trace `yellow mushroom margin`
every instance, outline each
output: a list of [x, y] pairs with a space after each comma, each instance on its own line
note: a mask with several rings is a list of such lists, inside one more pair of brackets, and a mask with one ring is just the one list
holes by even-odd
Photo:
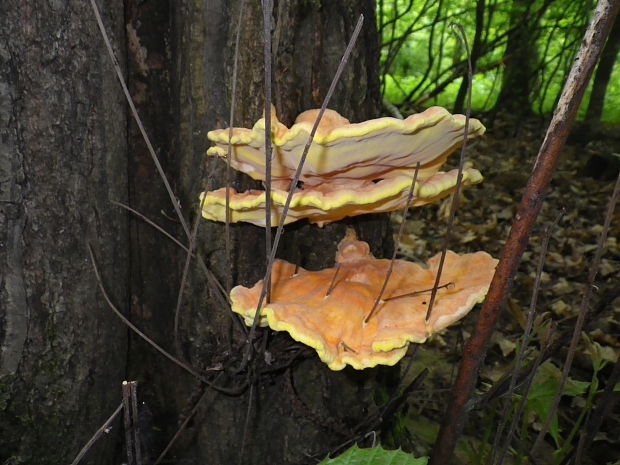
[[[373, 213], [389, 212], [404, 208], [412, 181], [411, 177], [402, 175], [397, 177], [376, 182], [339, 180], [314, 187], [306, 186], [293, 194], [285, 225], [304, 218], [321, 226], [347, 217]], [[231, 222], [246, 222], [265, 227], [265, 208], [266, 192], [261, 190], [252, 190], [240, 193], [231, 187], [229, 204], [231, 212]], [[414, 191], [414, 198], [410, 206], [416, 207], [435, 202], [451, 194], [454, 190], [456, 185], [458, 170], [452, 170], [448, 172], [439, 172], [430, 178], [416, 184]], [[226, 187], [210, 192], [201, 194], [202, 214], [205, 219], [223, 222], [226, 217]], [[271, 226], [278, 226], [281, 222], [283, 208], [289, 193], [285, 190], [273, 188], [271, 192], [272, 205]], [[462, 184], [466, 186], [480, 183], [483, 179], [479, 171], [472, 168], [464, 169]]]

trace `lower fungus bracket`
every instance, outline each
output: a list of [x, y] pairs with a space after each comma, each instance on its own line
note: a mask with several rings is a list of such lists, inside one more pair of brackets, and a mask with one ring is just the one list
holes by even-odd
[[[386, 294], [396, 297], [381, 300], [381, 310], [368, 319], [366, 310], [373, 306], [391, 261], [372, 257], [368, 244], [356, 238], [351, 229], [339, 245], [336, 260], [338, 271], [334, 268], [317, 271], [307, 271], [300, 267], [297, 278], [290, 277], [295, 265], [278, 259], [274, 263], [272, 278], [272, 302], [263, 304], [259, 313], [259, 324], [277, 331], [286, 331], [296, 340], [314, 348], [322, 361], [332, 370], [342, 370], [347, 364], [358, 370], [382, 364], [394, 365], [404, 356], [410, 343], [424, 343], [431, 334], [441, 331], [466, 315], [475, 305], [484, 299], [491, 281], [497, 261], [485, 252], [479, 252], [461, 255], [449, 251], [446, 256], [443, 279], [449, 280], [442, 288], [453, 286], [452, 292], [439, 294], [430, 320], [426, 321], [423, 308], [426, 297], [420, 295], [429, 291], [437, 274], [439, 255], [430, 259], [426, 268], [404, 260], [393, 261], [393, 275], [386, 288]], [[253, 288], [238, 286], [231, 291], [232, 310], [243, 316], [246, 323], [251, 326], [264, 282], [259, 281]], [[334, 285], [336, 273], [339, 284]], [[331, 297], [326, 299], [327, 290]]]

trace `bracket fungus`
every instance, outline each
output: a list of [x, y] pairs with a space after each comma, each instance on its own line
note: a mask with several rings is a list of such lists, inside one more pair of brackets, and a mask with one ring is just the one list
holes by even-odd
[[[358, 240], [350, 231], [339, 245], [335, 267], [318, 271], [308, 271], [282, 260], [275, 260], [272, 272], [271, 301], [260, 309], [259, 324], [277, 331], [287, 331], [292, 338], [314, 348], [323, 362], [332, 370], [341, 370], [348, 364], [358, 370], [382, 364], [394, 365], [404, 356], [410, 343], [423, 343], [431, 334], [441, 331], [464, 316], [485, 297], [498, 261], [485, 252], [459, 255], [448, 250], [441, 277], [441, 282], [430, 318], [426, 321], [428, 302], [438, 269], [439, 254], [429, 259], [427, 268], [402, 260], [395, 260], [391, 277], [375, 312], [369, 317], [384, 281], [391, 260], [375, 259], [371, 254], [368, 244]], [[263, 285], [262, 279], [252, 288], [238, 286], [231, 290], [232, 310], [243, 316], [246, 324], [252, 325]]]
[[[400, 175], [395, 177], [374, 182], [370, 181], [354, 182], [350, 180], [340, 179], [311, 188], [299, 190], [293, 194], [285, 224], [305, 218], [319, 226], [348, 217], [369, 213], [389, 212], [404, 208], [412, 181], [409, 176]], [[265, 210], [266, 192], [261, 190], [251, 190], [240, 194], [231, 187], [230, 196], [231, 222], [246, 222], [265, 227]], [[414, 191], [415, 199], [410, 205], [415, 207], [432, 203], [452, 193], [456, 185], [458, 170], [452, 170], [446, 173], [440, 171], [430, 178], [416, 184]], [[222, 188], [202, 195], [200, 199], [203, 206], [203, 216], [208, 219], [218, 221], [225, 221], [226, 213], [226, 188]], [[281, 215], [289, 191], [273, 187], [271, 193], [272, 202], [271, 215], [271, 224], [275, 226], [280, 225]], [[463, 171], [463, 185], [478, 184], [483, 178], [479, 171], [469, 168]]]
[[[353, 124], [333, 110], [326, 111], [317, 129], [300, 177], [301, 184], [294, 195], [286, 223], [305, 218], [319, 225], [362, 214], [393, 211], [404, 207], [414, 171], [419, 162], [418, 182], [414, 206], [423, 205], [449, 195], [456, 184], [456, 171], [445, 173], [438, 171], [446, 159], [463, 141], [464, 115], [452, 115], [441, 107], [432, 107], [421, 113], [412, 115], [403, 120], [386, 117]], [[279, 225], [285, 199], [319, 110], [309, 110], [299, 115], [292, 127], [288, 128], [279, 122], [274, 111], [272, 118], [273, 159], [272, 164], [272, 225]], [[236, 128], [232, 129], [230, 163], [232, 167], [247, 174], [257, 180], [265, 181], [264, 129], [266, 119], [260, 118], [252, 129]], [[230, 189], [231, 222], [245, 221], [264, 226], [265, 191], [256, 190], [240, 193]], [[226, 187], [215, 191], [202, 194], [204, 218], [225, 222]], [[208, 138], [215, 143], [206, 153], [225, 158], [228, 150], [229, 129], [209, 131]], [[486, 128], [476, 119], [470, 119], [468, 137], [473, 138], [483, 134]], [[470, 168], [464, 172], [464, 184], [475, 184], [482, 181], [482, 175], [476, 170]]]

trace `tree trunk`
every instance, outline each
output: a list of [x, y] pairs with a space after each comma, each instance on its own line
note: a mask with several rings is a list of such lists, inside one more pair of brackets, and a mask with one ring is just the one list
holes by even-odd
[[597, 125], [600, 121], [603, 112], [605, 97], [610, 78], [614, 67], [620, 46], [620, 21], [617, 16], [614, 24], [602, 53], [600, 61], [597, 67], [593, 82], [592, 90], [590, 97], [585, 119], [588, 126], [592, 127]]
[[[486, 4], [485, 0], [477, 0], [476, 5], [475, 33], [472, 46], [471, 47], [471, 67], [475, 76], [478, 59], [482, 56], [483, 48], [482, 38], [485, 26], [484, 24], [485, 4]], [[454, 113], [465, 113], [466, 109], [465, 105], [469, 80], [468, 72], [465, 70], [454, 105]], [[491, 18], [489, 18], [488, 23], [491, 23]]]
[[[98, 257], [100, 270], [114, 299], [122, 308], [127, 302], [128, 239], [126, 217], [110, 204], [109, 199], [127, 201], [127, 178], [125, 106], [91, 12], [78, 0], [44, 2], [28, 0], [2, 3], [0, 7], [0, 332], [0, 463], [68, 464], [96, 429], [120, 403], [121, 383], [125, 371], [127, 331], [102, 300], [92, 269], [87, 246], [91, 245]], [[123, 40], [123, 10], [112, 3], [105, 8], [104, 22], [116, 38]], [[116, 445], [112, 441], [99, 445], [90, 463], [108, 464]]]
[[[312, 350], [303, 350], [294, 361], [291, 357], [301, 346], [286, 335], [259, 330], [256, 346], [266, 345], [271, 365], [253, 359], [248, 371], [233, 376], [231, 369], [240, 365], [246, 337], [231, 321], [229, 310], [221, 306], [209, 290], [201, 270], [192, 268], [180, 313], [180, 356], [209, 375], [225, 366], [215, 383], [234, 389], [249, 378], [251, 386], [238, 395], [226, 396], [204, 386], [137, 340], [130, 356], [132, 377], [141, 380], [141, 393], [148, 399], [158, 434], [150, 453], [157, 455], [204, 391], [205, 395], [195, 416], [171, 454], [184, 463], [300, 464], [315, 461], [349, 438], [350, 432], [373, 407], [374, 386], [397, 373], [399, 368], [330, 372]], [[133, 2], [127, 18], [136, 38], [136, 46], [129, 47], [131, 84], [149, 133], [157, 135], [161, 158], [188, 218], [194, 218], [206, 172], [212, 176], [211, 190], [224, 185], [225, 164], [211, 159], [206, 169], [207, 130], [228, 126], [235, 36], [241, 1], [187, 1], [171, 2]], [[374, 5], [371, 0], [310, 1], [277, 1], [273, 13], [273, 101], [280, 119], [290, 125], [299, 112], [320, 106], [360, 13], [365, 14], [364, 28], [330, 105], [354, 122], [378, 116], [380, 105], [378, 70], [378, 39], [375, 27]], [[169, 350], [174, 352], [173, 321], [179, 282], [186, 254], [151, 228], [138, 221], [132, 227], [132, 316], [145, 330]], [[347, 225], [353, 225], [379, 256], [384, 256], [392, 247], [386, 215], [359, 217], [321, 228], [300, 222], [287, 227], [277, 255], [311, 270], [333, 265], [337, 245]], [[232, 225], [232, 268], [226, 265], [224, 224], [202, 221], [198, 245], [221, 283], [252, 285], [265, 273], [265, 229], [243, 224]], [[234, 125], [250, 127], [263, 112], [263, 61], [262, 14], [259, 0], [247, 0], [242, 22]], [[180, 225], [165, 218], [175, 216], [156, 173], [144, 156], [143, 143], [132, 135], [132, 205], [149, 215], [187, 243]], [[260, 186], [243, 174], [233, 174], [236, 189]]]
[[[536, 32], [541, 14], [541, 10], [533, 12], [534, 0], [513, 0], [512, 9], [510, 15], [510, 31], [504, 56], [505, 66], [500, 92], [493, 111], [501, 114], [515, 121], [532, 114], [531, 101], [531, 94], [536, 77], [533, 71], [536, 67], [537, 63]], [[554, 0], [548, 0], [541, 8], [543, 12], [546, 5]]]
[[[351, 432], [374, 407], [375, 388], [393, 378], [399, 368], [330, 372], [313, 353], [285, 335], [260, 330], [254, 343], [265, 348], [270, 360], [253, 360], [239, 373], [246, 337], [208, 288], [201, 270], [192, 265], [180, 311], [179, 356], [226, 388], [247, 387], [227, 396], [206, 387], [155, 351], [123, 326], [105, 305], [88, 258], [87, 244], [92, 244], [110, 297], [139, 327], [170, 352], [175, 352], [174, 317], [185, 253], [152, 227], [111, 205], [109, 199], [127, 202], [187, 244], [169, 199], [135, 123], [127, 120], [127, 109], [90, 9], [81, 1], [28, 2], [0, 7], [0, 100], [2, 159], [1, 249], [0, 326], [1, 367], [0, 390], [1, 462], [67, 464], [119, 403], [121, 379], [138, 379], [140, 400], [145, 400], [142, 429], [146, 457], [158, 455], [201, 395], [196, 414], [168, 456], [173, 462], [190, 464], [255, 463], [297, 464], [315, 461], [351, 437]], [[241, 2], [220, 0], [149, 1], [125, 0], [123, 11], [116, 2], [102, 4], [102, 15], [122, 66], [126, 65], [129, 88], [187, 220], [193, 220], [207, 172], [214, 188], [223, 185], [224, 163], [213, 160], [205, 168], [206, 131], [228, 125], [235, 29]], [[314, 1], [276, 1], [273, 30], [274, 102], [281, 120], [289, 125], [300, 111], [319, 107], [360, 13], [366, 16], [363, 30], [330, 105], [355, 122], [379, 115], [378, 44], [372, 0]], [[333, 265], [336, 247], [347, 225], [354, 226], [378, 256], [384, 256], [392, 247], [386, 215], [359, 217], [321, 228], [300, 222], [287, 227], [278, 255], [312, 270]], [[247, 225], [232, 225], [232, 266], [227, 266], [223, 225], [202, 221], [198, 245], [208, 265], [222, 283], [253, 285], [264, 273], [265, 229]], [[235, 125], [251, 125], [262, 113], [263, 66], [262, 17], [259, 0], [247, 0], [242, 22]], [[90, 455], [90, 463], [113, 463], [122, 430], [117, 424]], [[257, 185], [244, 175], [234, 174], [237, 188]]]

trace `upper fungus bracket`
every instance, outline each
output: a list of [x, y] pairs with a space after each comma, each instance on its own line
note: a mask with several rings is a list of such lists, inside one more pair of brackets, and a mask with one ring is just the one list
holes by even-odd
[[[353, 124], [333, 110], [326, 110], [315, 135], [302, 172], [301, 181], [313, 185], [318, 185], [326, 179], [340, 178], [369, 180], [390, 177], [400, 170], [413, 170], [418, 161], [422, 169], [439, 164], [463, 142], [464, 115], [452, 115], [442, 107], [432, 107], [419, 114], [414, 114], [403, 120], [387, 117], [379, 118]], [[298, 165], [319, 110], [309, 110], [299, 115], [292, 127], [288, 128], [278, 121], [274, 111], [272, 118], [272, 132], [274, 152], [272, 168], [273, 178], [291, 179]], [[265, 180], [264, 139], [265, 118], [260, 118], [251, 129], [233, 127], [231, 166], [259, 180]], [[210, 155], [224, 156], [228, 149], [229, 129], [220, 129], [208, 132], [207, 137], [216, 144], [206, 152]], [[471, 118], [468, 138], [478, 137], [486, 131], [480, 120]]]
[[[423, 205], [446, 197], [456, 187], [457, 170], [445, 173], [438, 171], [448, 156], [463, 142], [464, 116], [451, 114], [443, 108], [431, 107], [422, 113], [412, 115], [404, 120], [393, 118], [380, 118], [358, 123], [351, 123], [332, 109], [326, 111], [319, 125], [302, 171], [299, 185], [294, 193], [286, 223], [305, 218], [320, 225], [361, 214], [393, 211], [404, 207], [411, 178], [419, 165], [413, 206]], [[319, 110], [309, 110], [299, 115], [290, 129], [279, 122], [273, 110], [272, 117], [273, 158], [272, 162], [271, 225], [279, 225], [288, 191]], [[252, 129], [232, 128], [230, 165], [257, 180], [265, 180], [265, 118], [260, 118]], [[244, 193], [233, 192], [230, 198], [231, 222], [244, 221], [264, 227], [265, 191], [252, 190]], [[203, 217], [223, 222], [226, 217], [226, 189], [222, 189], [204, 194]], [[211, 155], [227, 156], [230, 133], [228, 128], [208, 132], [208, 138], [216, 144], [206, 152]], [[484, 133], [485, 128], [477, 119], [470, 119], [468, 138], [476, 137]], [[477, 169], [464, 170], [464, 184], [476, 184], [483, 179]]]

